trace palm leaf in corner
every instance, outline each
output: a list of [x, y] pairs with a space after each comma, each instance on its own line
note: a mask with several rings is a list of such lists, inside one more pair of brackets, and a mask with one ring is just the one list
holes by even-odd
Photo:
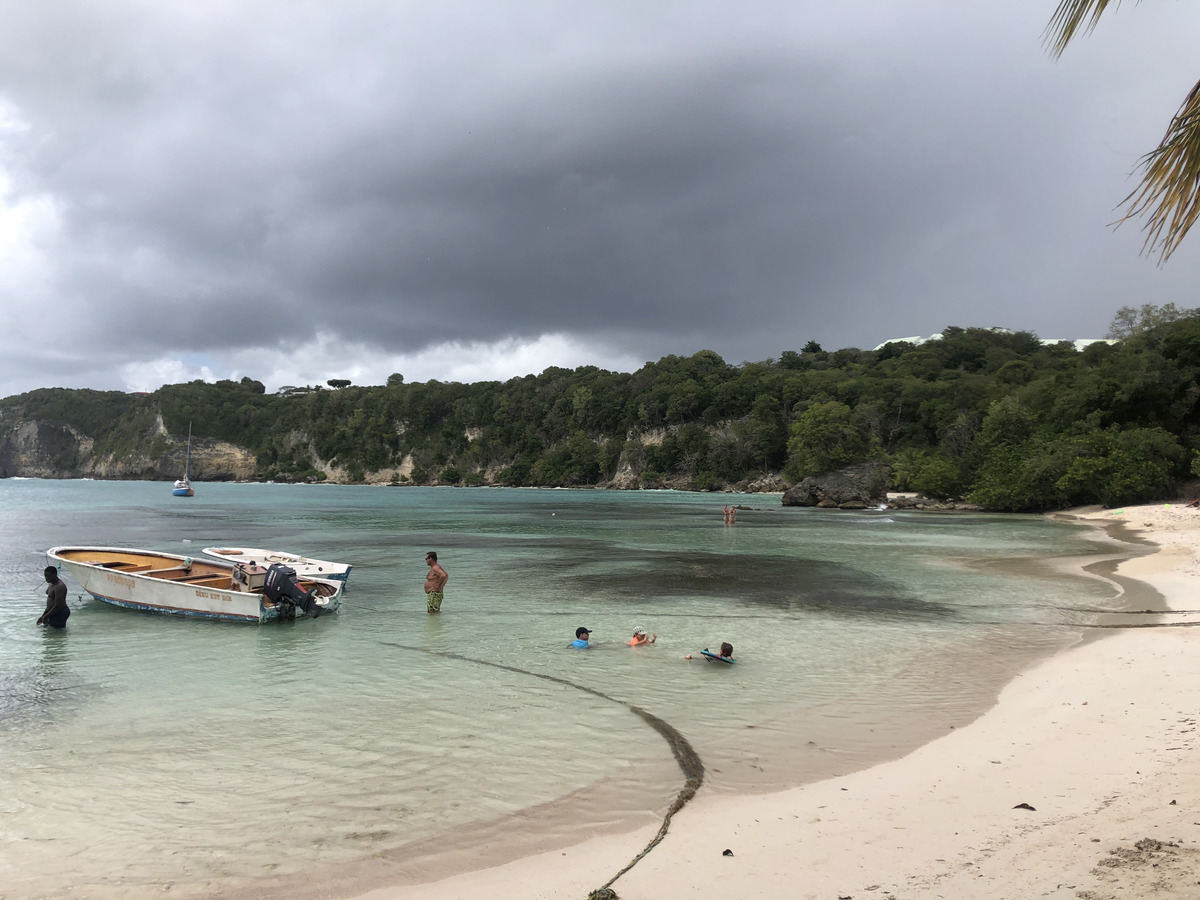
[[1200, 81], [1192, 89], [1171, 122], [1164, 137], [1157, 148], [1144, 156], [1138, 166], [1143, 172], [1142, 183], [1121, 202], [1128, 207], [1127, 212], [1116, 224], [1141, 215], [1150, 217], [1143, 227], [1147, 233], [1142, 252], [1158, 251], [1162, 262], [1167, 260], [1200, 215]]
[[1061, 0], [1046, 29], [1044, 36], [1052, 54], [1056, 58], [1062, 55], [1066, 47], [1081, 30], [1088, 34], [1094, 30], [1100, 18], [1110, 4], [1120, 6], [1120, 0]]
[[[1189, 93], [1173, 118], [1159, 146], [1141, 158], [1137, 167], [1142, 173], [1141, 183], [1119, 204], [1128, 208], [1115, 225], [1136, 217], [1148, 217], [1143, 229], [1147, 232], [1142, 253], [1160, 252], [1160, 263], [1169, 258], [1200, 215], [1200, 81]], [[1079, 33], [1091, 33], [1107, 8], [1120, 6], [1120, 0], [1060, 0], [1043, 36], [1053, 56], [1058, 57]]]

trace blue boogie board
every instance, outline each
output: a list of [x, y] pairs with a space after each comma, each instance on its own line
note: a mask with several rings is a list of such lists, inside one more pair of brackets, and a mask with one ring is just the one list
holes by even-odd
[[734, 664], [735, 662], [734, 658], [723, 657], [707, 649], [701, 651], [702, 656], [709, 660], [722, 662], [728, 664]]

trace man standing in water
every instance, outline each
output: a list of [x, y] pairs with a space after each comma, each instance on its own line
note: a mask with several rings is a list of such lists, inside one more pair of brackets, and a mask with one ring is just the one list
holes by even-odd
[[67, 602], [67, 587], [58, 577], [57, 569], [53, 566], [47, 566], [44, 571], [44, 577], [47, 583], [46, 591], [47, 601], [46, 609], [36, 622], [37, 626], [47, 625], [57, 629], [63, 629], [70, 615], [70, 608]]
[[438, 613], [442, 604], [444, 587], [448, 579], [448, 573], [437, 563], [437, 552], [431, 551], [426, 554], [425, 560], [429, 568], [424, 587], [427, 598], [427, 612], [431, 614]]

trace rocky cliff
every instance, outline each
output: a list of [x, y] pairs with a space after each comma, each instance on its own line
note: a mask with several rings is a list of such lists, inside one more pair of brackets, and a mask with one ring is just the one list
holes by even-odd
[[[187, 464], [187, 440], [168, 435], [159, 416], [151, 429], [132, 436], [129, 447], [98, 450], [94, 439], [68, 424], [44, 420], [14, 420], [12, 416], [0, 420], [0, 477], [75, 478], [87, 477], [117, 480], [175, 480], [183, 475]], [[218, 481], [250, 478], [255, 473], [256, 459], [248, 450], [226, 442], [207, 439], [192, 441], [190, 472], [195, 481]]]
[[[17, 407], [0, 407], [0, 477], [82, 478], [172, 481], [184, 475], [188, 451], [187, 436], [168, 433], [157, 405], [145, 403], [135, 408], [118, 408], [113, 416], [91, 415], [92, 426], [77, 424], [89, 418], [80, 414], [72, 424], [50, 416], [30, 416]], [[413, 453], [380, 469], [344, 467], [339, 459], [322, 459], [310, 433], [298, 429], [285, 434], [280, 452], [310, 468], [307, 472], [277, 471], [271, 463], [260, 466], [255, 454], [245, 447], [212, 438], [193, 438], [191, 449], [190, 476], [195, 482], [249, 480], [257, 478], [322, 480], [328, 483], [412, 483], [417, 472]], [[671, 474], [645, 473], [644, 447], [659, 445], [678, 429], [664, 428], [628, 436], [613, 479], [602, 479], [590, 486], [617, 489], [663, 488], [696, 491], [780, 492], [787, 486], [780, 473], [766, 473], [733, 481], [676, 472]], [[472, 483], [497, 484], [508, 461], [502, 459], [474, 473], [479, 477]], [[439, 484], [443, 466], [431, 465], [421, 483]], [[723, 428], [711, 428], [710, 434], [723, 435]]]

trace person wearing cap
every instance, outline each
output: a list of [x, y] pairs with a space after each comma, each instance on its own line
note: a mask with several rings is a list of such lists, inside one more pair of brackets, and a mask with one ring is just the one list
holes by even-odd
[[584, 627], [580, 627], [576, 629], [576, 638], [569, 647], [576, 649], [588, 649], [590, 646], [589, 642], [590, 636], [590, 631]]
[[632, 647], [640, 646], [650, 644], [655, 642], [657, 637], [656, 633], [648, 637], [646, 629], [640, 626], [634, 628], [632, 637], [628, 644]]

